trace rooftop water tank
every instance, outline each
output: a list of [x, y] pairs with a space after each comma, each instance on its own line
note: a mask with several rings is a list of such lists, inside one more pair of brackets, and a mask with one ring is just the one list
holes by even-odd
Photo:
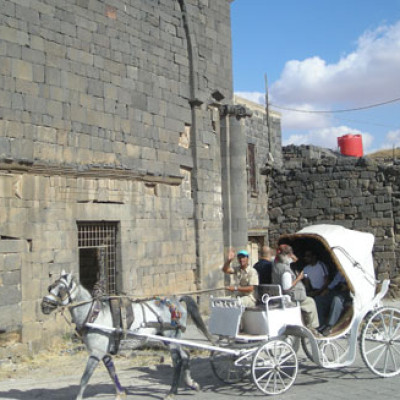
[[351, 134], [347, 134], [337, 138], [338, 140], [338, 145], [340, 149], [340, 153], [347, 156], [362, 157], [363, 155], [362, 135], [358, 134], [355, 135]]

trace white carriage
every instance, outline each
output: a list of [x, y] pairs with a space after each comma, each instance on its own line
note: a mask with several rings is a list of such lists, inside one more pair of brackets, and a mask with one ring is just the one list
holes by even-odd
[[303, 324], [299, 305], [292, 303], [289, 297], [281, 294], [279, 286], [271, 285], [264, 287], [265, 293], [261, 297], [261, 304], [252, 308], [246, 308], [241, 305], [239, 299], [211, 298], [210, 332], [219, 338], [218, 348], [213, 351], [211, 359], [213, 370], [220, 379], [228, 383], [237, 382], [250, 373], [255, 384], [264, 394], [280, 394], [288, 390], [294, 382], [297, 374], [298, 364], [296, 353], [300, 339], [306, 355], [313, 361], [324, 368], [337, 368], [350, 365], [355, 361], [357, 341], [359, 342], [362, 358], [371, 371], [381, 377], [391, 377], [400, 373], [400, 309], [382, 306], [382, 300], [389, 287], [388, 279], [380, 284], [375, 277], [372, 253], [374, 238], [372, 234], [351, 230], [335, 225], [314, 225], [303, 229], [295, 234], [281, 236], [278, 244], [290, 244], [297, 255], [305, 248], [312, 248], [322, 254], [323, 260], [334, 271], [339, 270], [346, 279], [352, 300], [329, 336], [315, 336]]
[[[289, 296], [282, 293], [279, 285], [265, 285], [259, 297], [260, 304], [255, 307], [246, 308], [240, 303], [240, 299], [223, 297], [210, 299], [211, 311], [209, 322], [209, 331], [218, 338], [217, 344], [208, 344], [151, 334], [138, 330], [125, 330], [124, 333], [137, 337], [142, 337], [211, 351], [211, 364], [216, 376], [226, 383], [236, 383], [249, 376], [259, 390], [268, 395], [282, 394], [292, 386], [296, 378], [298, 369], [297, 351], [301, 342], [303, 349], [308, 357], [318, 365], [325, 368], [338, 368], [350, 365], [355, 361], [357, 342], [360, 347], [362, 357], [369, 370], [381, 377], [391, 377], [400, 374], [400, 310], [394, 307], [383, 306], [382, 300], [388, 290], [389, 280], [378, 282], [375, 277], [372, 253], [374, 239], [373, 234], [351, 230], [335, 225], [314, 225], [303, 229], [294, 234], [280, 236], [279, 244], [288, 244], [293, 247], [295, 254], [300, 254], [306, 248], [315, 250], [333, 272], [340, 271], [345, 278], [351, 295], [351, 302], [329, 336], [316, 336], [303, 324], [300, 306], [292, 302]], [[86, 323], [86, 327], [96, 330], [114, 333], [117, 329], [93, 323]]]

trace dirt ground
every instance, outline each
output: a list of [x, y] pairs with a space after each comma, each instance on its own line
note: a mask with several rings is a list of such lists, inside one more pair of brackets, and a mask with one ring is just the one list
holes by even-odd
[[[57, 380], [57, 376], [76, 375], [82, 375], [88, 356], [85, 346], [78, 340], [65, 339], [50, 348], [32, 356], [27, 356], [11, 357], [7, 359], [0, 360], [0, 383], [8, 380], [28, 378], [31, 380], [47, 378], [47, 376]], [[166, 347], [158, 344], [149, 344], [139, 349], [132, 348], [130, 343], [126, 342], [121, 344], [119, 355], [113, 356], [115, 364], [119, 367], [129, 366], [130, 368], [137, 367], [150, 367], [161, 364], [168, 365], [172, 365], [169, 352]], [[208, 352], [192, 350], [192, 355], [197, 357], [208, 356]]]
[[[31, 356], [21, 356], [0, 360], [0, 382], [15, 379], [22, 379], [25, 377], [30, 379], [50, 377], [55, 379], [59, 376], [74, 375], [82, 373], [85, 366], [88, 354], [84, 346], [80, 343], [67, 340], [51, 348]], [[120, 354], [114, 357], [116, 364], [122, 365], [128, 363], [131, 367], [140, 366], [150, 366], [162, 363], [170, 365], [170, 358], [167, 350], [160, 348], [147, 348], [137, 351], [123, 350]]]

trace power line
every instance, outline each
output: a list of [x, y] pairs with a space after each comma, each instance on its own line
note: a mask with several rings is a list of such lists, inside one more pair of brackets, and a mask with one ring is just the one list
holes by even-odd
[[391, 125], [374, 122], [358, 120], [351, 119], [334, 116], [333, 119], [339, 121], [343, 121], [357, 123], [359, 124], [372, 125], [386, 128], [399, 129], [400, 127], [399, 125], [395, 126], [396, 125]]
[[327, 110], [310, 110], [298, 109], [282, 106], [277, 105], [272, 103], [270, 105], [276, 108], [284, 110], [298, 112], [316, 114], [325, 114], [340, 113], [363, 110], [377, 107], [400, 101], [400, 97], [398, 98], [393, 99], [386, 101], [370, 105], [354, 108], [349, 109]]

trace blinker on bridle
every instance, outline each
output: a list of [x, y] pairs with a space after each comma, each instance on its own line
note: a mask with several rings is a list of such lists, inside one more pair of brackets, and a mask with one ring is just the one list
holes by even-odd
[[[47, 302], [55, 306], [64, 305], [72, 302], [72, 298], [71, 296], [77, 287], [76, 284], [74, 288], [74, 282], [73, 278], [69, 284], [64, 278], [60, 278], [48, 287], [49, 294], [45, 297]], [[52, 291], [55, 288], [60, 285], [62, 285], [58, 292], [58, 295], [53, 294]], [[65, 303], [66, 298], [69, 300]]]

